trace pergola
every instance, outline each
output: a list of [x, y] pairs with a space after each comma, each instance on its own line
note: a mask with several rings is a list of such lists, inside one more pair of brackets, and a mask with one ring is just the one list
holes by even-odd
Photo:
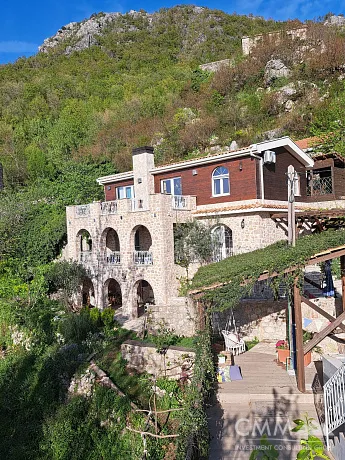
[[[302, 267], [301, 265], [292, 266], [281, 272], [263, 272], [257, 279], [257, 281], [264, 281], [281, 275], [295, 272], [306, 266], [340, 258], [342, 287], [342, 311], [339, 316], [334, 317], [325, 311], [309, 299], [303, 296], [298, 285], [298, 277], [296, 276], [293, 288], [292, 316], [295, 327], [295, 334], [296, 346], [295, 353], [297, 377], [297, 386], [299, 390], [304, 393], [306, 391], [305, 382], [304, 355], [310, 351], [337, 328], [339, 328], [345, 333], [345, 324], [342, 323], [345, 321], [345, 244], [314, 255], [307, 260]], [[311, 340], [304, 345], [303, 342], [303, 333], [302, 302], [303, 302], [331, 322], [319, 332], [315, 334]], [[204, 292], [222, 287], [230, 283], [219, 283], [189, 292], [197, 301], [202, 298]], [[304, 276], [305, 281], [320, 288], [316, 283]], [[200, 311], [202, 307], [200, 303], [198, 302]]]
[[[342, 312], [338, 317], [333, 317], [309, 299], [305, 297], [301, 294], [297, 278], [295, 281], [293, 289], [293, 303], [292, 308], [295, 327], [296, 348], [295, 353], [296, 358], [297, 384], [299, 391], [306, 392], [305, 382], [304, 355], [310, 351], [329, 335], [338, 327], [345, 333], [345, 324], [342, 323], [345, 321], [345, 246], [341, 246], [336, 248], [332, 248], [328, 250], [313, 256], [306, 262], [304, 266], [311, 265], [335, 259], [340, 257], [341, 270], [342, 292]], [[331, 322], [319, 332], [315, 334], [311, 340], [304, 345], [303, 342], [303, 335], [302, 301]], [[280, 275], [282, 273], [263, 273], [258, 277], [258, 281], [266, 280]], [[302, 267], [295, 266], [285, 270], [283, 273], [291, 273]], [[311, 284], [316, 284], [305, 276], [304, 280]]]

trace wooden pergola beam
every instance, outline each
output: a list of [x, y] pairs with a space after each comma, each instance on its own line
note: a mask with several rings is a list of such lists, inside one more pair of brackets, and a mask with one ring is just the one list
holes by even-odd
[[297, 384], [298, 390], [303, 393], [306, 391], [305, 384], [304, 354], [303, 345], [302, 315], [301, 304], [301, 299], [300, 290], [298, 284], [298, 280], [296, 279], [294, 284], [293, 295], [294, 314], [295, 330], [296, 348], [295, 352], [297, 372]]
[[[330, 321], [332, 322], [336, 320], [333, 316], [329, 314], [308, 299], [303, 296], [301, 296], [301, 298], [302, 302], [306, 304], [320, 314]], [[345, 325], [341, 323], [339, 326], [341, 329], [341, 330], [345, 332]]]
[[342, 310], [345, 311], [345, 256], [341, 256], [340, 259], [341, 274], [342, 290]]
[[304, 354], [305, 354], [317, 345], [327, 336], [337, 327], [345, 320], [345, 311], [340, 315], [330, 324], [323, 329], [312, 338], [304, 347]]
[[[282, 274], [285, 274], [293, 272], [306, 266], [307, 265], [311, 265], [326, 261], [327, 260], [331, 260], [345, 255], [345, 246], [341, 246], [341, 247], [330, 249], [329, 252], [324, 252], [313, 256], [307, 261], [302, 265], [296, 265], [280, 272], [275, 272], [271, 273], [267, 272], [262, 273], [255, 281], [261, 281], [276, 277]], [[223, 287], [229, 284], [231, 284], [231, 280], [221, 283], [215, 283], [211, 285], [193, 290], [189, 292], [192, 296], [198, 295], [199, 299], [203, 294], [206, 290], [207, 291]], [[252, 280], [250, 278], [248, 281], [244, 281], [242, 285], [245, 285]]]

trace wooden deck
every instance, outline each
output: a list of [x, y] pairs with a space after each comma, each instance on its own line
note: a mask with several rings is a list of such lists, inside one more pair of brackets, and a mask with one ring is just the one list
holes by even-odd
[[210, 460], [237, 459], [249, 459], [251, 451], [259, 446], [262, 435], [266, 434], [270, 441], [279, 452], [279, 459], [285, 460], [295, 460], [300, 444], [300, 439], [304, 437], [304, 432], [292, 433], [291, 429], [295, 426], [293, 422], [296, 418], [302, 418], [305, 413], [314, 418], [317, 428], [314, 433], [317, 437], [322, 435], [316, 409], [320, 404], [320, 397], [318, 379], [316, 369], [313, 363], [306, 370], [306, 380], [307, 386], [310, 390], [303, 394], [298, 391], [296, 383], [296, 377], [287, 373], [285, 369], [276, 363], [275, 344], [260, 343], [251, 350], [235, 358], [235, 363], [241, 367], [243, 380], [219, 384], [217, 401], [209, 410], [209, 426], [211, 435]]

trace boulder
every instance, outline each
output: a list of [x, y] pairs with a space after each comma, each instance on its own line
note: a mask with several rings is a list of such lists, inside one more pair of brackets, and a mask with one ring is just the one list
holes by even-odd
[[345, 17], [341, 15], [332, 15], [328, 17], [324, 23], [324, 25], [339, 26], [341, 26], [340, 27], [345, 25]]
[[265, 83], [268, 87], [275, 79], [283, 77], [289, 77], [291, 73], [291, 70], [284, 64], [282, 60], [278, 59], [272, 59], [266, 63], [264, 77]]

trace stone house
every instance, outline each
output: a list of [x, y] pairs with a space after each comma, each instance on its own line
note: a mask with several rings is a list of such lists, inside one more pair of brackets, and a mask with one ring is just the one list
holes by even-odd
[[[194, 310], [186, 298], [179, 296], [180, 278], [186, 275], [184, 269], [174, 262], [174, 225], [196, 219], [208, 222], [217, 243], [214, 257], [215, 261], [237, 254], [259, 249], [287, 237], [287, 228], [285, 224], [272, 218], [273, 213], [287, 211], [288, 201], [287, 168], [292, 165], [295, 171], [294, 189], [296, 202], [296, 210], [310, 209], [312, 200], [314, 208], [333, 203], [334, 195], [327, 195], [326, 200], [319, 204], [318, 195], [311, 193], [311, 179], [315, 160], [288, 137], [277, 138], [234, 151], [225, 150], [221, 153], [155, 167], [153, 147], [141, 147], [133, 150], [133, 171], [111, 175], [97, 179], [98, 183], [104, 187], [105, 201], [66, 207], [68, 237], [67, 258], [79, 261], [87, 267], [90, 276], [84, 282], [79, 301], [102, 308], [109, 306], [119, 310], [126, 319], [133, 319], [142, 315], [149, 304], [156, 320], [164, 318], [179, 334], [187, 335], [192, 334]], [[301, 228], [299, 232], [306, 232], [308, 228]]]

